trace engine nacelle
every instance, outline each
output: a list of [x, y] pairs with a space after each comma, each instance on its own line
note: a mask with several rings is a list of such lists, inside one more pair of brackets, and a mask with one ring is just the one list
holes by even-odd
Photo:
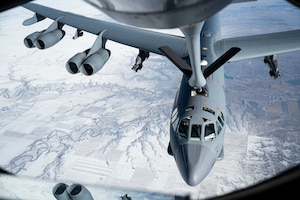
[[80, 72], [86, 75], [92, 75], [99, 71], [99, 70], [103, 68], [104, 65], [108, 60], [110, 56], [110, 51], [106, 49], [100, 48], [100, 49], [85, 59], [79, 68]]
[[35, 42], [35, 46], [40, 49], [45, 49], [50, 47], [54, 45], [60, 41], [65, 35], [65, 31], [60, 29], [55, 29], [55, 30], [45, 33], [40, 36], [39, 36]]
[[35, 32], [31, 34], [24, 38], [24, 43], [26, 47], [31, 48], [35, 47], [35, 43], [37, 39], [41, 36], [44, 31], [39, 31]]
[[53, 194], [57, 200], [68, 200], [70, 199], [69, 197], [69, 193], [68, 195], [67, 189], [69, 186], [64, 183], [58, 183], [58, 184], [54, 186], [53, 191], [52, 189]]
[[75, 54], [74, 56], [67, 61], [66, 66], [67, 71], [72, 74], [75, 74], [80, 72], [79, 69], [80, 67], [87, 55], [88, 49], [87, 51]]
[[63, 183], [59, 183], [53, 187], [53, 194], [57, 200], [93, 200], [93, 198], [91, 194], [87, 189], [87, 188], [82, 185], [78, 184], [74, 184], [70, 186], [67, 185]]
[[70, 186], [67, 189], [68, 192], [71, 199], [74, 200], [93, 200], [93, 198], [91, 194], [88, 190], [87, 188], [82, 185], [78, 184], [74, 184]]

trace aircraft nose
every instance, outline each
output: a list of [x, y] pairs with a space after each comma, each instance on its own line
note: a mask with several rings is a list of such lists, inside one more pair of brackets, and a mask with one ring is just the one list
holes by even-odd
[[216, 160], [216, 156], [215, 155], [212, 151], [211, 149], [204, 145], [192, 144], [184, 144], [183, 147], [184, 155], [186, 159], [185, 161], [186, 163], [185, 172], [183, 172], [183, 177], [186, 183], [191, 186], [194, 186], [200, 183], [208, 174], [212, 168]]

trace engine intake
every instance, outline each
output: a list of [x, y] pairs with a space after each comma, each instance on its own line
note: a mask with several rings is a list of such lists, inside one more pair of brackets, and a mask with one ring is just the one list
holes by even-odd
[[85, 74], [86, 75], [92, 75], [99, 71], [99, 70], [103, 68], [104, 65], [108, 60], [110, 56], [110, 51], [106, 49], [100, 48], [98, 51], [86, 58], [82, 64], [79, 69], [81, 73]]
[[78, 184], [74, 184], [72, 185], [67, 188], [69, 195], [70, 196], [72, 200], [93, 200], [93, 198], [91, 194], [87, 189], [87, 188], [82, 185]]
[[44, 31], [38, 31], [36, 32], [35, 32], [31, 34], [24, 38], [24, 43], [26, 47], [31, 48], [37, 47], [35, 45], [36, 40], [41, 36]]
[[65, 31], [60, 29], [55, 29], [55, 30], [48, 32], [45, 31], [35, 32], [29, 35], [24, 39], [24, 43], [26, 47], [31, 48], [36, 47], [40, 49], [45, 49], [50, 47], [54, 45], [60, 41], [65, 35]]
[[94, 74], [104, 67], [104, 65], [108, 60], [110, 56], [110, 51], [106, 49], [102, 48], [99, 49], [99, 50], [92, 54], [88, 56], [89, 49], [83, 52], [75, 54], [66, 64], [66, 68], [69, 73], [74, 74], [81, 72], [85, 75], [89, 76]]
[[53, 192], [53, 194], [57, 200], [61, 200], [65, 199], [66, 200], [70, 199], [67, 191], [68, 185], [67, 185], [64, 183], [57, 183], [59, 184], [55, 185], [52, 192]]
[[78, 184], [74, 184], [70, 186], [69, 186], [64, 183], [59, 183], [53, 187], [53, 194], [57, 200], [93, 200], [93, 198], [91, 194], [87, 189], [87, 188], [82, 185]]
[[54, 45], [60, 41], [65, 35], [65, 31], [63, 30], [57, 29], [52, 31], [41, 35], [36, 41], [35, 44], [39, 49], [45, 49], [50, 47]]
[[66, 66], [67, 71], [72, 74], [80, 73], [79, 68], [85, 59], [89, 50], [89, 49], [87, 50], [85, 52], [81, 52], [76, 54], [71, 58], [67, 61]]

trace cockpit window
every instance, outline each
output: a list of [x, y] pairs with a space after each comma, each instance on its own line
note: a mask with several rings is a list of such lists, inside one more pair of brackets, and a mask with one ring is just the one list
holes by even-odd
[[215, 115], [215, 111], [214, 111], [211, 109], [207, 107], [203, 107], [202, 110], [205, 111], [206, 111], [214, 115]]
[[178, 132], [179, 132], [179, 136], [182, 137], [187, 138], [189, 130], [189, 120], [187, 119], [185, 119], [181, 121], [179, 125]]
[[221, 133], [222, 127], [219, 122], [216, 122], [217, 130], [218, 135]]
[[185, 110], [186, 112], [190, 111], [194, 109], [194, 106], [188, 106], [190, 107], [186, 107]]
[[218, 121], [216, 123], [217, 128], [217, 132], [219, 135], [221, 131], [223, 126], [224, 126], [224, 116], [222, 112], [218, 115]]
[[201, 134], [201, 127], [203, 127], [199, 124], [193, 124], [192, 126], [191, 137], [192, 139], [196, 139], [195, 138], [200, 140]]
[[214, 125], [213, 123], [209, 123], [211, 124], [206, 124], [205, 127], [204, 139], [207, 140], [211, 140], [217, 137], [216, 136]]
[[221, 111], [218, 117], [218, 120], [223, 127], [224, 125], [224, 116], [222, 112]]
[[172, 114], [172, 116], [171, 121], [174, 132], [175, 132], [178, 125], [179, 120], [178, 115], [178, 110], [179, 109], [175, 108]]

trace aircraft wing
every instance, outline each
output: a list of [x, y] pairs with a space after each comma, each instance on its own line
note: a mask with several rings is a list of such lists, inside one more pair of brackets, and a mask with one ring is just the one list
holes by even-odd
[[300, 30], [294, 30], [292, 31], [281, 32], [258, 35], [239, 37], [224, 39], [216, 42], [215, 46], [216, 54], [221, 56], [225, 49], [229, 49], [232, 47], [238, 47], [242, 50], [229, 61], [235, 61], [253, 58], [258, 57], [262, 57], [266, 56], [294, 51], [300, 50]]
[[[178, 56], [182, 58], [188, 56], [187, 44], [184, 37], [151, 31], [129, 26], [102, 21], [71, 13], [58, 10], [44, 6], [32, 3], [23, 4], [23, 7], [36, 13], [32, 19], [25, 20], [23, 24], [28, 25], [32, 24], [45, 18], [49, 18], [56, 21], [62, 25], [67, 25], [96, 35], [101, 35], [104, 40], [110, 40], [133, 47], [145, 52], [152, 52], [157, 54], [164, 55], [160, 49], [163, 46], [168, 46]], [[233, 47], [237, 47], [241, 49], [241, 51], [230, 59], [229, 62], [267, 56], [270, 55], [300, 50], [300, 30], [293, 30], [295, 31], [290, 31], [257, 35], [230, 38], [226, 38], [215, 42], [215, 54], [219, 57], [225, 52]]]
[[[28, 3], [23, 5], [23, 7], [36, 13], [39, 19], [49, 18], [57, 21], [61, 24], [66, 25], [97, 35], [101, 32], [105, 30], [102, 37], [105, 39], [111, 40], [122, 44], [137, 48], [144, 51], [153, 53], [162, 54], [162, 53], [158, 48], [162, 46], [166, 45], [173, 49], [179, 56], [184, 57], [188, 55], [187, 51], [186, 42], [184, 38], [179, 36], [164, 34], [152, 31], [140, 29], [134, 27], [126, 26], [120, 24], [116, 24], [94, 19], [79, 15], [71, 13], [58, 10], [40, 5], [32, 3]], [[31, 22], [30, 20], [23, 22], [24, 25], [30, 25], [36, 21]]]

